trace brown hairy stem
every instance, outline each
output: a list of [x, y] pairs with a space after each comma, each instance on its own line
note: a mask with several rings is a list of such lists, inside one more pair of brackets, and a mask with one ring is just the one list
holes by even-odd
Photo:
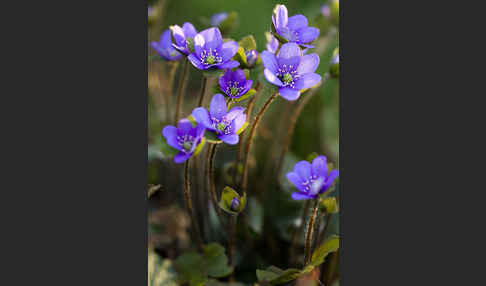
[[303, 231], [305, 224], [305, 220], [308, 214], [308, 212], [310, 205], [310, 200], [306, 200], [303, 210], [300, 225], [296, 228], [295, 229], [292, 238], [290, 250], [290, 260], [292, 264], [296, 261], [295, 258], [295, 252], [297, 244], [298, 235], [303, 232]]
[[186, 207], [190, 215], [192, 223], [192, 227], [194, 232], [194, 235], [197, 241], [198, 247], [201, 251], [204, 245], [200, 234], [199, 228], [194, 211], [191, 198], [190, 184], [189, 175], [189, 171], [190, 159], [189, 159], [185, 162], [184, 171], [184, 191]]
[[208, 79], [203, 74], [202, 79], [202, 85], [200, 95], [199, 101], [197, 106], [199, 107], [202, 106], [204, 99], [205, 92], [207, 84]]
[[[277, 169], [277, 174], [279, 175], [283, 166], [284, 157], [289, 147], [295, 128], [296, 122], [304, 108], [320, 87], [316, 87], [309, 91], [309, 94], [305, 95], [300, 101], [291, 118], [290, 119], [290, 123], [288, 129], [287, 135], [286, 135], [282, 150], [279, 157], [279, 161]], [[330, 77], [328, 73], [326, 73], [323, 80], [321, 84], [325, 84]]]
[[259, 123], [263, 116], [265, 112], [276, 97], [278, 95], [278, 91], [271, 96], [269, 97], [260, 111], [255, 118], [252, 124], [252, 127], [250, 131], [249, 136], [246, 143], [245, 154], [245, 160], [244, 160], [242, 176], [241, 183], [241, 191], [246, 192], [247, 183], [248, 167], [249, 155], [254, 135]]
[[315, 199], [312, 216], [311, 216], [307, 230], [306, 236], [305, 251], [304, 266], [306, 266], [310, 261], [310, 256], [312, 240], [314, 230], [314, 226], [315, 220], [317, 216], [319, 201], [319, 199]]
[[189, 60], [186, 59], [184, 63], [183, 73], [179, 82], [178, 92], [177, 101], [177, 106], [175, 120], [175, 121], [176, 126], [179, 120], [182, 109], [182, 106], [183, 96], [188, 78], [188, 76]]

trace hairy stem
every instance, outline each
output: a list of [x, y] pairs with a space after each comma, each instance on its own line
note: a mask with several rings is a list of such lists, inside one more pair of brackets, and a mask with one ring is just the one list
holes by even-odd
[[169, 64], [170, 69], [169, 70], [169, 79], [168, 84], [169, 88], [167, 93], [166, 96], [166, 114], [167, 122], [171, 121], [170, 120], [171, 108], [172, 107], [173, 85], [176, 72], [179, 65], [179, 64], [179, 61], [171, 62]]
[[246, 192], [247, 183], [248, 167], [249, 155], [254, 135], [259, 123], [265, 112], [276, 97], [278, 95], [278, 91], [271, 96], [269, 97], [260, 111], [255, 118], [252, 124], [252, 126], [246, 143], [245, 150], [245, 157], [244, 161], [243, 168], [241, 183], [241, 191]]
[[311, 216], [307, 230], [306, 236], [305, 251], [304, 266], [306, 266], [310, 261], [310, 256], [312, 241], [313, 234], [314, 230], [314, 226], [315, 220], [317, 216], [319, 201], [319, 199], [315, 199], [315, 203], [314, 203], [312, 216]]
[[216, 194], [214, 178], [214, 159], [215, 157], [218, 144], [211, 144], [208, 151], [208, 157], [206, 171], [206, 176], [208, 179], [209, 187], [211, 198], [212, 203], [220, 223], [221, 227], [224, 228], [224, 224], [222, 217], [221, 209], [219, 208], [217, 194]]
[[202, 106], [204, 99], [205, 92], [207, 84], [208, 79], [203, 74], [202, 79], [202, 85], [200, 95], [199, 101], [197, 107]]
[[299, 235], [301, 232], [302, 234], [305, 224], [305, 220], [308, 214], [308, 212], [310, 205], [311, 200], [306, 200], [303, 210], [301, 218], [301, 222], [299, 226], [295, 229], [292, 238], [290, 250], [290, 259], [291, 263], [297, 262], [296, 261], [295, 256], [295, 252]]
[[[286, 135], [282, 150], [279, 157], [279, 161], [277, 169], [277, 174], [280, 174], [283, 166], [284, 157], [289, 148], [297, 120], [304, 108], [320, 87], [316, 87], [309, 91], [309, 94], [305, 95], [300, 101], [291, 118], [290, 119], [290, 126], [289, 124], [287, 135]], [[321, 84], [324, 84], [330, 77], [328, 73], [326, 73], [323, 79]]]
[[232, 215], [230, 219], [230, 234], [229, 238], [228, 255], [228, 262], [229, 266], [233, 266], [233, 259], [234, 249], [236, 238], [236, 229], [237, 217], [236, 215]]
[[[240, 140], [238, 143], [235, 162], [234, 166], [233, 175], [233, 183], [236, 187], [237, 184], [236, 179], [237, 178], [238, 166], [241, 159], [242, 153], [241, 155], [242, 150], [243, 140], [244, 136], [240, 136]], [[255, 88], [256, 92], [250, 100], [247, 106], [246, 113], [246, 117], [249, 118], [251, 117], [252, 110], [255, 102], [257, 98], [258, 92], [261, 88], [261, 84], [262, 83], [258, 82]]]
[[190, 215], [192, 223], [192, 227], [194, 231], [194, 235], [197, 241], [197, 242], [199, 249], [203, 249], [203, 243], [202, 239], [200, 235], [199, 226], [196, 219], [192, 203], [191, 196], [190, 188], [189, 171], [190, 159], [189, 159], [185, 162], [184, 175], [184, 182], [185, 180], [184, 189], [186, 207]]
[[178, 92], [177, 101], [177, 106], [175, 120], [175, 122], [176, 126], [179, 120], [182, 109], [183, 96], [188, 78], [188, 76], [189, 60], [186, 59], [184, 63], [183, 73], [179, 82]]

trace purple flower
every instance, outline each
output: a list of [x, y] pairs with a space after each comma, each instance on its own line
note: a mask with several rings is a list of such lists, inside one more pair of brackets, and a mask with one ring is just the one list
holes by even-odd
[[151, 45], [153, 49], [155, 49], [160, 56], [169, 61], [174, 61], [180, 59], [183, 55], [177, 51], [172, 45], [171, 33], [170, 30], [166, 30], [161, 34], [160, 41], [158, 42], [152, 41]]
[[258, 59], [258, 51], [254, 50], [247, 50], [246, 52], [245, 50], [246, 62], [247, 60], [247, 65], [249, 68], [253, 67], [256, 63]]
[[292, 172], [287, 173], [287, 178], [299, 191], [292, 193], [292, 199], [297, 200], [304, 200], [317, 198], [319, 194], [324, 193], [331, 186], [338, 174], [338, 170], [333, 170], [329, 172], [325, 156], [318, 156], [313, 160], [312, 164], [307, 161], [301, 161], [296, 163]]
[[240, 137], [236, 134], [246, 121], [246, 115], [243, 107], [233, 107], [231, 110], [227, 111], [227, 106], [223, 94], [215, 94], [211, 100], [209, 111], [202, 107], [195, 108], [192, 113], [192, 115], [195, 119], [195, 121], [203, 125], [207, 129], [216, 133], [218, 138], [224, 142], [233, 145], [238, 143]]
[[197, 31], [191, 23], [187, 22], [183, 24], [182, 28], [177, 25], [171, 26], [170, 28], [173, 34], [174, 40], [174, 47], [182, 53], [186, 55], [190, 54], [192, 49], [193, 44], [193, 40], [197, 33]]
[[242, 69], [236, 69], [235, 71], [231, 71], [231, 69], [227, 69], [224, 75], [219, 78], [219, 84], [220, 88], [225, 94], [231, 98], [238, 98], [247, 93], [250, 89], [253, 83], [253, 80], [246, 80], [244, 72]]
[[321, 6], [321, 12], [323, 16], [327, 18], [330, 17], [331, 11], [329, 5], [325, 4]]
[[277, 56], [267, 51], [263, 51], [261, 54], [262, 61], [265, 68], [264, 73], [266, 80], [279, 87], [279, 93], [284, 99], [292, 101], [297, 99], [300, 95], [300, 90], [312, 87], [320, 82], [321, 76], [313, 72], [317, 69], [319, 62], [319, 56], [314, 53], [306, 55], [302, 55], [302, 51], [296, 43], [287, 43], [282, 45], [279, 53]]
[[337, 54], [333, 57], [331, 61], [331, 65], [338, 64], [339, 64], [339, 53]]
[[224, 12], [220, 12], [222, 13], [219, 13], [212, 15], [210, 23], [211, 23], [211, 26], [218, 26], [222, 22], [228, 17], [228, 13]]
[[186, 161], [194, 152], [197, 146], [201, 141], [205, 132], [205, 128], [202, 124], [198, 124], [195, 128], [190, 121], [186, 119], [183, 119], [179, 121], [177, 128], [174, 126], [168, 126], [164, 127], [162, 133], [165, 138], [168, 145], [180, 151], [179, 153], [174, 156], [174, 163], [182, 163]]
[[272, 34], [267, 32], [266, 34], [267, 42], [266, 47], [268, 51], [274, 54], [277, 50], [278, 49], [279, 43], [278, 39], [273, 36]]
[[287, 8], [283, 5], [277, 5], [274, 11], [272, 18], [273, 23], [276, 33], [281, 36], [290, 42], [294, 42], [302, 46], [310, 48], [314, 47], [313, 45], [307, 44], [315, 39], [319, 36], [319, 29], [312, 27], [308, 27], [308, 21], [306, 17], [300, 14], [288, 17], [288, 13]]
[[213, 27], [202, 31], [194, 37], [194, 52], [189, 55], [188, 58], [195, 67], [201, 70], [205, 70], [211, 68], [223, 69], [232, 68], [239, 66], [238, 62], [230, 59], [236, 54], [239, 45], [234, 41], [223, 42], [221, 34], [218, 28]]

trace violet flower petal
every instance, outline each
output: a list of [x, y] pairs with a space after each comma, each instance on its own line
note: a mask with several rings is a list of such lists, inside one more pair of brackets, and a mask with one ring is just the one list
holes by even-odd
[[302, 57], [302, 52], [299, 46], [295, 43], [285, 43], [287, 44], [283, 44], [278, 55], [277, 56], [277, 60], [280, 67], [284, 65], [290, 66], [291, 65], [297, 68], [300, 62], [300, 58]]
[[314, 27], [305, 27], [296, 31], [299, 35], [299, 43], [307, 43], [312, 41], [318, 37], [319, 35], [319, 29], [318, 29]]
[[186, 39], [187, 37], [191, 38], [194, 38], [197, 33], [197, 31], [193, 25], [191, 23], [187, 22], [185, 23], [184, 23], [182, 28], [184, 32]]
[[182, 163], [186, 161], [192, 154], [184, 153], [185, 152], [180, 152], [174, 156], [174, 162], [177, 163]]
[[273, 84], [280, 87], [281, 86], [283, 86], [283, 84], [277, 76], [272, 72], [269, 69], [265, 68], [264, 73], [264, 75], [267, 80], [268, 81]]
[[328, 174], [328, 170], [327, 159], [326, 157], [321, 155], [315, 158], [312, 163], [312, 174], [315, 176], [326, 177]]
[[320, 57], [316, 54], [315, 53], [311, 54], [302, 56], [299, 65], [297, 69], [297, 73], [301, 75], [303, 74], [316, 72], [315, 71], [320, 63]]
[[308, 194], [295, 192], [290, 196], [295, 200], [306, 200], [313, 199], [317, 197], [317, 195], [315, 195], [313, 196]]
[[278, 29], [278, 28], [287, 26], [288, 20], [288, 11], [285, 5], [277, 5], [274, 11], [272, 18], [275, 28]]
[[221, 120], [224, 115], [226, 114], [227, 108], [225, 100], [223, 95], [221, 94], [215, 94], [212, 98], [210, 104], [210, 110], [209, 110], [211, 118], [215, 118], [219, 120]]
[[204, 39], [205, 40], [204, 49], [215, 49], [219, 47], [222, 43], [223, 42], [221, 34], [218, 28], [213, 27], [202, 31], [197, 35], [201, 35]]
[[261, 55], [261, 59], [264, 66], [267, 69], [272, 73], [277, 73], [278, 69], [278, 63], [275, 55], [267, 51], [262, 51]]
[[205, 126], [205, 127], [209, 129], [213, 129], [212, 126], [209, 113], [205, 108], [201, 107], [197, 107], [192, 111], [192, 115], [195, 119], [195, 121]]
[[239, 136], [237, 135], [221, 135], [223, 136], [219, 136], [219, 140], [220, 138], [224, 143], [228, 144], [233, 145], [237, 144], [239, 141]]
[[303, 160], [305, 161], [300, 161], [294, 165], [294, 172], [297, 173], [302, 180], [303, 181], [308, 181], [312, 174], [311, 169], [311, 163], [308, 163], [310, 162]]
[[165, 126], [162, 131], [163, 136], [164, 136], [166, 141], [168, 145], [176, 149], [180, 150], [181, 147], [179, 145], [177, 141], [177, 128], [174, 126]]
[[313, 73], [308, 73], [303, 75], [295, 81], [295, 88], [300, 90], [313, 87], [321, 81], [321, 77], [319, 74]]
[[189, 55], [187, 58], [195, 67], [201, 70], [203, 70], [207, 68], [202, 64], [200, 59], [197, 58], [194, 53], [190, 54]]
[[288, 18], [288, 22], [287, 27], [291, 29], [292, 30], [297, 30], [308, 26], [308, 21], [306, 17], [300, 14], [298, 14]]
[[296, 89], [288, 88], [290, 87], [283, 87], [279, 88], [279, 94], [285, 99], [289, 101], [293, 101], [299, 98], [300, 95], [300, 91]]
[[239, 63], [240, 62], [232, 60], [234, 61], [229, 61], [225, 63], [217, 65], [214, 65], [221, 69], [230, 69], [235, 68], [239, 66]]
[[237, 52], [238, 48], [238, 43], [234, 41], [229, 41], [224, 43], [223, 43], [220, 57], [221, 56], [223, 60], [223, 62], [230, 60]]

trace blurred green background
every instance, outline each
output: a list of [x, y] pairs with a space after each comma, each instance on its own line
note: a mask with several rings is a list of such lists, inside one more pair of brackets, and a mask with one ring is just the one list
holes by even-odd
[[[255, 282], [255, 268], [262, 269], [272, 264], [282, 268], [294, 266], [288, 260], [288, 252], [280, 249], [288, 248], [294, 226], [301, 216], [303, 203], [290, 200], [290, 193], [295, 189], [285, 180], [285, 173], [290, 171], [297, 161], [304, 160], [313, 152], [324, 155], [339, 169], [339, 80], [331, 79], [321, 86], [309, 102], [299, 117], [289, 150], [285, 157], [282, 173], [276, 177], [272, 175], [275, 169], [283, 139], [288, 126], [288, 120], [299, 101], [291, 102], [278, 98], [274, 101], [261, 122], [252, 149], [250, 165], [248, 190], [250, 201], [247, 211], [252, 229], [252, 236], [257, 242], [251, 246], [254, 253], [248, 254], [241, 250], [236, 254], [239, 265], [237, 279], [246, 283]], [[265, 33], [271, 29], [271, 15], [276, 4], [285, 4], [289, 11], [289, 15], [302, 14], [309, 18], [309, 26], [315, 26], [321, 29], [321, 50], [314, 49], [309, 52], [319, 52], [320, 63], [317, 73], [322, 75], [328, 71], [333, 51], [338, 45], [337, 29], [321, 16], [321, 6], [329, 1], [309, 0], [279, 1], [257, 0], [160, 0], [148, 2], [157, 10], [156, 19], [149, 24], [149, 41], [158, 41], [162, 31], [175, 24], [182, 26], [183, 22], [191, 22], [200, 31], [209, 27], [209, 18], [216, 13], [234, 11], [238, 13], [238, 24], [230, 33], [223, 36], [237, 41], [250, 34], [255, 37], [259, 53], [266, 49]], [[158, 93], [170, 90], [166, 80], [170, 69], [166, 62], [149, 62], [149, 149], [148, 184], [162, 184], [162, 190], [150, 200], [151, 212], [156, 214], [152, 222], [162, 221], [159, 225], [152, 223], [149, 235], [160, 254], [169, 258], [177, 254], [170, 242], [173, 237], [162, 237], [170, 228], [180, 240], [187, 239], [177, 226], [163, 224], [174, 216], [183, 221], [180, 211], [184, 210], [182, 184], [182, 165], [176, 165], [160, 152], [161, 129], [168, 124], [173, 124], [173, 113], [168, 117], [165, 110], [157, 107]], [[235, 158], [236, 146], [226, 145], [218, 150], [215, 163], [218, 193], [228, 183], [225, 179], [225, 169]], [[201, 85], [201, 72], [191, 67], [189, 82], [184, 96], [183, 117], [188, 116], [196, 105]], [[338, 215], [334, 215], [327, 234], [339, 233]], [[259, 97], [253, 110], [253, 116], [258, 112], [266, 99]], [[178, 67], [173, 88], [175, 93], [182, 68], [182, 62]], [[212, 239], [224, 241], [224, 236], [212, 233]], [[193, 182], [196, 191], [203, 181], [200, 177], [200, 181]], [[175, 94], [172, 99], [171, 112], [175, 109]], [[212, 95], [208, 92], [205, 101], [207, 106]], [[337, 185], [333, 196], [340, 197]], [[149, 47], [148, 56], [157, 54]], [[180, 205], [180, 209], [173, 209], [174, 204]], [[249, 129], [242, 134], [247, 135]], [[272, 238], [267, 237], [271, 232]]]

